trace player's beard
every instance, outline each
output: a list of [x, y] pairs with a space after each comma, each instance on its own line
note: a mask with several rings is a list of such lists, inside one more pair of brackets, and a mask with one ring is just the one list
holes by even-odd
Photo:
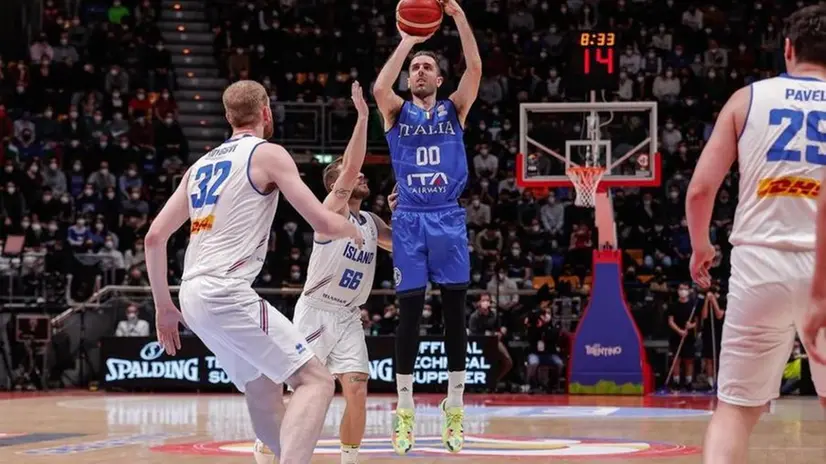
[[351, 198], [358, 200], [362, 200], [370, 195], [370, 190], [368, 185], [366, 183], [360, 184], [356, 186], [351, 194]]
[[417, 83], [415, 82], [411, 89], [412, 94], [416, 97], [423, 100], [435, 94], [437, 89], [435, 84], [425, 82], [422, 86]]

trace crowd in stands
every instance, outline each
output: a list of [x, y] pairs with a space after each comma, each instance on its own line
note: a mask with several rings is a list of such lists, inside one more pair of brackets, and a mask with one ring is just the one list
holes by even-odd
[[[472, 288], [488, 292], [467, 303], [472, 333], [499, 335], [506, 363], [528, 367], [508, 373], [505, 381], [553, 390], [554, 383], [536, 373], [543, 367], [561, 371], [567, 338], [590, 293], [591, 251], [597, 244], [591, 212], [572, 205], [572, 189], [536, 192], [516, 186], [514, 166], [519, 131], [518, 103], [583, 99], [569, 91], [565, 65], [575, 31], [608, 29], [618, 32], [623, 53], [618, 88], [606, 97], [619, 101], [652, 100], [659, 102], [661, 152], [664, 156], [664, 178], [661, 188], [613, 192], [621, 248], [640, 251], [625, 258], [624, 283], [631, 308], [646, 338], [669, 338], [668, 307], [677, 300], [676, 287], [688, 281], [687, 262], [691, 252], [684, 215], [684, 196], [694, 166], [720, 108], [734, 89], [782, 71], [782, 19], [808, 1], [698, 2], [675, 0], [464, 0], [463, 7], [476, 31], [485, 68], [478, 99], [468, 118], [465, 139], [471, 178], [464, 198], [471, 234]], [[141, 236], [186, 167], [187, 142], [176, 120], [175, 87], [170, 58], [155, 22], [159, 14], [156, 3], [114, 0], [106, 14], [73, 16], [48, 1], [41, 30], [26, 56], [0, 57], [0, 152], [4, 167], [0, 184], [0, 239], [22, 234], [25, 250], [49, 250], [44, 266], [49, 271], [65, 273], [102, 256], [114, 282], [147, 286]], [[394, 23], [395, 0], [354, 0], [206, 2], [215, 35], [214, 54], [228, 80], [255, 78], [268, 88], [276, 106], [284, 102], [321, 102], [342, 105], [355, 78], [368, 88], [398, 41]], [[267, 263], [255, 285], [262, 288], [300, 287], [304, 280], [311, 244], [309, 227], [282, 201]], [[737, 198], [737, 174], [730, 174], [720, 192], [710, 234], [721, 253], [713, 271], [725, 294], [729, 251], [728, 238]], [[461, 47], [453, 24], [447, 17], [441, 28], [424, 46], [436, 52], [444, 80], [439, 96], [448, 96], [462, 73]], [[366, 334], [392, 334], [398, 313], [392, 295], [375, 296], [363, 312]], [[393, 187], [388, 165], [365, 167], [373, 193], [364, 206], [389, 219], [386, 196]], [[171, 244], [170, 281], [177, 283], [187, 238], [183, 231]], [[422, 332], [439, 331], [440, 309], [438, 298], [429, 299]], [[375, 284], [376, 289], [392, 289], [390, 256], [383, 254]], [[320, 162], [300, 166], [309, 185], [322, 196]], [[560, 140], [576, 137], [581, 127], [562, 125], [552, 134]], [[533, 288], [538, 277], [548, 284], [535, 297], [506, 292]], [[642, 130], [627, 123], [610, 135], [619, 139]], [[395, 90], [405, 95], [407, 74], [403, 70]], [[371, 142], [371, 152], [387, 150], [380, 140]], [[278, 299], [288, 314], [291, 298]], [[79, 289], [78, 298], [92, 289]]]

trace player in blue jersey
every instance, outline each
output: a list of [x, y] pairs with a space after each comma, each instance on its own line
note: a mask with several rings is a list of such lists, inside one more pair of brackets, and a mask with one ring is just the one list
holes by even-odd
[[447, 100], [436, 100], [437, 92], [443, 81], [435, 53], [418, 51], [410, 60], [408, 83], [413, 98], [406, 102], [392, 90], [404, 63], [414, 45], [425, 41], [429, 37], [413, 37], [401, 32], [402, 40], [377, 77], [373, 93], [383, 117], [392, 165], [398, 185], [397, 204], [392, 218], [394, 277], [400, 308], [400, 316], [396, 336], [396, 375], [398, 398], [392, 439], [395, 452], [404, 455], [412, 449], [414, 442], [413, 370], [418, 349], [419, 324], [425, 300], [425, 289], [429, 280], [441, 286], [448, 362], [448, 393], [440, 408], [444, 416], [441, 440], [449, 451], [458, 453], [463, 445], [463, 400], [467, 338], [465, 316], [465, 303], [470, 271], [465, 211], [457, 204], [468, 179], [467, 159], [463, 139], [465, 120], [478, 92], [482, 69], [478, 48], [464, 12], [454, 0], [443, 0], [444, 12], [453, 18], [457, 27], [464, 54], [466, 69], [455, 92]]

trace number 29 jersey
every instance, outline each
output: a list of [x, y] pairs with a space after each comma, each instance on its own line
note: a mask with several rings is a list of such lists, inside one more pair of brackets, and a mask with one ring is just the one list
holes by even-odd
[[816, 201], [826, 169], [826, 82], [807, 77], [783, 75], [751, 84], [751, 99], [743, 130], [738, 141], [738, 161], [740, 174], [738, 203], [730, 241], [733, 245], [755, 245], [791, 251], [811, 251], [815, 249], [815, 221], [817, 208]]
[[225, 142], [200, 158], [190, 169], [187, 177], [182, 180], [187, 193], [191, 225], [189, 242], [185, 256], [183, 281], [202, 275], [225, 278], [240, 278], [252, 283], [261, 270], [265, 259], [270, 232], [278, 202], [278, 192], [267, 193], [258, 191], [249, 178], [249, 164], [256, 148], [267, 141], [250, 135], [245, 135]]
[[398, 186], [398, 204], [400, 209], [409, 208], [422, 210], [443, 208], [448, 205], [456, 204], [466, 185], [468, 176], [468, 168], [462, 128], [453, 102], [449, 99], [436, 101], [434, 107], [428, 111], [417, 106], [410, 101], [405, 101], [398, 113], [396, 123], [386, 134], [392, 165]]
[[364, 243], [360, 249], [351, 239], [342, 239], [314, 242], [310, 258], [304, 289], [300, 298], [310, 306], [315, 308], [331, 310], [347, 309], [359, 306], [367, 301], [373, 285], [376, 262], [378, 229], [374, 218], [370, 212], [360, 212], [358, 216], [350, 212], [350, 221], [360, 227]]

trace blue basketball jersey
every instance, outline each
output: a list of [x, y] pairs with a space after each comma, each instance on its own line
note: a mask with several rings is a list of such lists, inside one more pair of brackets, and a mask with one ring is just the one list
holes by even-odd
[[462, 127], [458, 119], [456, 108], [451, 100], [441, 100], [436, 102], [432, 110], [427, 111], [417, 106], [410, 101], [405, 102], [399, 112], [396, 123], [386, 136], [390, 151], [391, 161], [398, 185], [398, 204], [400, 208], [409, 207], [418, 209], [443, 208], [448, 205], [457, 203], [467, 183], [468, 169]]

